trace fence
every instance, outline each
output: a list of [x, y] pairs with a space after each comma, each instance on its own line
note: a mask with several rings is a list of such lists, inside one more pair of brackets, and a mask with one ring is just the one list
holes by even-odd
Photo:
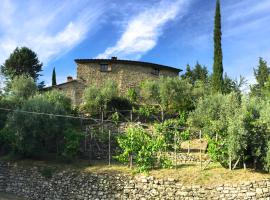
[[[148, 116], [148, 118], [142, 116], [132, 110], [124, 110], [101, 112], [93, 117], [85, 115], [84, 116], [62, 115], [47, 113], [43, 113], [9, 109], [5, 108], [0, 108], [0, 110], [8, 112], [22, 112], [29, 115], [34, 115], [53, 116], [59, 118], [63, 117], [75, 120], [80, 120], [81, 128], [84, 134], [84, 139], [82, 143], [81, 148], [84, 158], [86, 158], [90, 161], [98, 159], [101, 160], [107, 160], [109, 166], [111, 165], [112, 159], [119, 149], [118, 149], [115, 138], [120, 134], [123, 134], [125, 127], [130, 123], [137, 123], [148, 128], [149, 128], [147, 123], [142, 123], [142, 119], [145, 122], [154, 120], [160, 122], [164, 117], [162, 113], [160, 116], [154, 115]], [[201, 131], [188, 129], [191, 133], [188, 139], [187, 138], [184, 142], [180, 135], [175, 132], [174, 131], [173, 142], [168, 145], [170, 147], [164, 154], [173, 161], [175, 168], [179, 164], [200, 163], [200, 167], [203, 168], [203, 162], [207, 163], [211, 160], [204, 158], [204, 151], [206, 150], [206, 146], [203, 147], [203, 136]], [[198, 140], [197, 149], [192, 149], [190, 146], [194, 140]], [[196, 156], [190, 154], [192, 150], [198, 150]], [[178, 131], [181, 132], [187, 129], [180, 127], [179, 126]], [[187, 144], [187, 148], [183, 148], [183, 143]], [[115, 113], [117, 113], [118, 117], [114, 118]]]

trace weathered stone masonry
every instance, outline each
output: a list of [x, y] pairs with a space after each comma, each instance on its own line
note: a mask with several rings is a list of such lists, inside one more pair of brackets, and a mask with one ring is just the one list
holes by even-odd
[[73, 80], [70, 76], [66, 83], [63, 83], [56, 86], [52, 87], [45, 88], [45, 90], [49, 90], [53, 88], [57, 88], [61, 90], [67, 94], [72, 100], [75, 105], [81, 104], [83, 92], [85, 88], [91, 85], [95, 85], [102, 86], [107, 80], [111, 80], [115, 81], [118, 85], [120, 92], [124, 93], [129, 88], [138, 87], [142, 81], [149, 80], [157, 79], [160, 77], [177, 77], [181, 70], [176, 68], [152, 63], [135, 61], [123, 60], [118, 60], [116, 57], [111, 59], [76, 59], [75, 61], [77, 65], [77, 78]]
[[257, 199], [270, 199], [270, 180], [268, 179], [240, 184], [230, 184], [215, 186], [188, 186], [184, 185], [180, 182], [173, 179], [156, 179], [152, 177], [148, 177], [140, 176], [134, 177], [117, 173], [91, 173], [81, 172], [74, 170], [67, 170], [60, 172], [55, 172], [51, 178], [46, 178], [42, 176], [37, 167], [24, 167], [4, 162], [0, 162], [0, 191], [5, 192], [13, 193], [31, 200], [71, 200], [80, 199], [84, 200], [91, 199], [107, 199], [111, 200], [116, 199], [121, 199], [125, 200], [130, 199], [201, 199]]

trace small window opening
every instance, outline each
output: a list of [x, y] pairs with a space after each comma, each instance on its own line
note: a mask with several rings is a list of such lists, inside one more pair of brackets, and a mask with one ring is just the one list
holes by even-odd
[[108, 64], [100, 64], [100, 71], [102, 72], [106, 72], [111, 71]]
[[154, 68], [152, 74], [159, 76], [160, 72], [160, 69], [158, 68]]

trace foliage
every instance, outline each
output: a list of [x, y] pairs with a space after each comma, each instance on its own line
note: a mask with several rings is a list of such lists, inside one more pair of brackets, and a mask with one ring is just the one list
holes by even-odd
[[257, 83], [259, 87], [260, 88], [264, 87], [265, 81], [266, 83], [270, 74], [270, 69], [267, 65], [267, 62], [260, 57], [259, 60], [259, 66], [258, 64], [257, 69], [254, 69], [254, 73]]
[[15, 76], [11, 82], [10, 89], [10, 93], [9, 97], [10, 99], [18, 104], [19, 104], [23, 101], [26, 100], [36, 94], [37, 90], [37, 87], [32, 78], [26, 75], [22, 75], [22, 76]]
[[145, 81], [142, 85], [141, 90], [141, 94], [140, 94], [145, 103], [152, 105], [158, 105], [163, 113], [165, 110], [166, 112], [171, 113], [176, 112], [180, 110], [188, 110], [192, 104], [191, 91], [192, 85], [186, 79], [172, 78], [169, 77], [165, 78], [161, 78], [160, 81]]
[[64, 147], [62, 155], [67, 159], [71, 159], [75, 158], [78, 154], [80, 149], [80, 145], [83, 137], [83, 134], [79, 132], [74, 129], [68, 128], [70, 129], [66, 129], [64, 133]]
[[155, 132], [164, 136], [166, 144], [173, 144], [174, 142], [175, 133], [178, 137], [180, 134], [180, 129], [181, 129], [183, 125], [180, 120], [176, 119], [168, 119], [161, 123], [158, 123], [154, 124], [154, 128]]
[[194, 111], [190, 113], [188, 120], [188, 124], [192, 127], [199, 129], [201, 129], [204, 134], [204, 136], [208, 138], [209, 142], [209, 148], [208, 150], [210, 155], [213, 159], [218, 161], [225, 166], [229, 158], [224, 156], [231, 154], [232, 156], [232, 152], [236, 153], [237, 146], [240, 139], [238, 134], [241, 132], [238, 122], [241, 123], [236, 119], [238, 116], [240, 107], [240, 103], [236, 94], [232, 93], [228, 95], [217, 94], [207, 97], [199, 101], [197, 107]]
[[195, 69], [191, 69], [190, 65], [187, 65], [186, 68], [186, 73], [181, 76], [182, 78], [190, 80], [190, 82], [194, 85], [196, 81], [203, 81], [201, 82], [206, 83], [208, 79], [208, 71], [206, 67], [204, 66], [203, 66], [197, 62], [194, 68]]
[[186, 118], [185, 113], [180, 113], [179, 117], [178, 118], [165, 120], [164, 122], [160, 123], [155, 123], [154, 126], [154, 132], [158, 135], [159, 135], [163, 136], [166, 144], [167, 144], [166, 147], [170, 150], [177, 147], [174, 147], [174, 143], [177, 142], [179, 145], [179, 142], [187, 140], [190, 138], [190, 134], [189, 130], [184, 130], [186, 123]]
[[128, 89], [126, 93], [126, 98], [133, 104], [134, 104], [138, 101], [139, 95], [135, 88], [128, 88]]
[[215, 19], [214, 34], [214, 59], [213, 70], [212, 81], [213, 91], [216, 92], [222, 92], [223, 88], [223, 65], [222, 58], [223, 60], [222, 50], [221, 39], [222, 35], [221, 28], [221, 17], [220, 4], [220, 0], [217, 0], [216, 7]]
[[[48, 153], [60, 153], [63, 147], [64, 143], [65, 132], [66, 128], [71, 126], [69, 119], [55, 116], [55, 114], [62, 115], [68, 114], [71, 110], [70, 105], [70, 100], [68, 99], [62, 94], [55, 91], [36, 95], [35, 96], [27, 100], [22, 104], [21, 109], [22, 110], [27, 112], [21, 112], [19, 109], [9, 115], [7, 122], [6, 127], [12, 134], [12, 147], [15, 152], [24, 156], [29, 157], [39, 157]], [[50, 113], [49, 115], [30, 113], [29, 112]]]
[[13, 109], [15, 106], [15, 104], [16, 102], [10, 100], [10, 99], [3, 97], [4, 98], [0, 98], [0, 108], [5, 109], [7, 109], [7, 110], [1, 110], [0, 113], [0, 130], [5, 127], [6, 122], [9, 111], [8, 110], [9, 109]]
[[125, 114], [125, 111], [130, 110], [132, 109], [132, 105], [130, 101], [128, 99], [121, 97], [113, 97], [108, 101], [106, 106], [107, 110], [112, 111], [119, 111], [119, 112], [123, 111]]
[[243, 96], [240, 101], [235, 93], [230, 93], [232, 94], [224, 95], [218, 94], [207, 97], [199, 102], [196, 109], [189, 115], [188, 122], [190, 126], [203, 130], [204, 136], [208, 138], [208, 153], [212, 159], [220, 162], [224, 166], [232, 168], [238, 164], [247, 164], [255, 169], [263, 167], [264, 164], [267, 168], [267, 163], [265, 160], [267, 156], [267, 142], [269, 141], [270, 119], [269, 100], [265, 100], [261, 98], [249, 96], [251, 97]]
[[92, 85], [89, 87], [85, 89], [83, 96], [83, 102], [82, 106], [83, 110], [94, 113], [98, 112], [100, 110], [106, 110], [108, 106], [108, 102], [109, 102], [114, 98], [118, 97], [118, 87], [116, 83], [110, 80], [106, 82], [105, 82], [103, 86]]
[[55, 68], [53, 68], [52, 79], [52, 86], [56, 86], [57, 84], [56, 79], [56, 75]]
[[264, 169], [269, 172], [270, 172], [270, 141], [268, 141], [267, 146], [267, 151], [266, 156], [264, 161], [265, 165], [264, 163]]
[[[118, 160], [125, 163], [132, 163], [131, 159], [135, 159], [134, 160], [137, 165], [139, 171], [147, 171], [155, 167], [158, 163], [157, 155], [156, 155], [158, 151], [162, 151], [166, 146], [166, 144], [163, 136], [159, 135], [151, 135], [145, 131], [142, 127], [131, 127], [127, 128], [126, 133], [118, 137], [117, 139], [120, 149], [121, 147], [122, 152], [118, 157], [117, 155]], [[165, 166], [165, 160], [162, 165]]]
[[32, 77], [35, 83], [40, 75], [39, 73], [42, 71], [42, 63], [40, 63], [39, 58], [38, 60], [37, 54], [30, 49], [26, 47], [20, 47], [22, 48], [17, 47], [10, 55], [10, 56], [1, 67], [1, 72], [7, 77], [11, 79], [12, 79], [16, 76], [25, 75]]
[[113, 122], [116, 124], [117, 124], [120, 118], [119, 113], [118, 112], [114, 112], [111, 117]]
[[227, 158], [228, 160], [228, 153], [227, 148], [226, 141], [212, 139], [208, 138], [208, 146], [207, 150], [208, 154], [213, 161], [219, 161], [222, 166], [227, 167], [228, 165]]
[[246, 83], [246, 81], [244, 77], [240, 76], [240, 77], [239, 81], [231, 79], [225, 72], [224, 80], [223, 91], [224, 94], [228, 94], [232, 92], [234, 92], [238, 94], [240, 98], [241, 92], [241, 87], [245, 85]]
[[228, 126], [228, 119], [233, 118], [239, 107], [239, 99], [235, 93], [228, 94], [230, 95], [215, 94], [211, 96], [208, 96], [203, 99], [199, 100], [199, 101], [195, 110], [189, 114], [188, 122], [189, 126], [196, 128], [200, 130], [201, 129], [203, 133], [207, 135], [211, 138], [221, 137], [226, 134]]
[[255, 70], [254, 68], [254, 75], [256, 79], [257, 82], [258, 83], [252, 86], [251, 87], [251, 94], [257, 96], [263, 96], [265, 92], [268, 93], [269, 89], [269, 83], [270, 69], [267, 64], [267, 62], [260, 57], [259, 60], [259, 64]]
[[156, 107], [155, 106], [143, 105], [138, 108], [140, 109], [136, 109], [135, 108], [134, 113], [137, 113], [139, 116], [141, 120], [151, 119], [150, 118], [150, 116], [157, 113], [158, 111]]

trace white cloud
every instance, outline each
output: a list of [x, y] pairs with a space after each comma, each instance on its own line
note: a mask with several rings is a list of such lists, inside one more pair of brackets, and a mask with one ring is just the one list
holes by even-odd
[[97, 26], [98, 20], [106, 8], [105, 1], [102, 2], [94, 0], [79, 1], [75, 0], [65, 1], [47, 1], [45, 5], [43, 1], [32, 1], [26, 2], [3, 0], [0, 6], [0, 62], [2, 63], [17, 46], [26, 46], [34, 50], [38, 55], [42, 62], [46, 63], [52, 59], [67, 52], [81, 42], [86, 37], [90, 30]]
[[173, 1], [163, 0], [156, 4], [149, 8], [149, 7], [134, 17], [131, 18], [128, 22], [123, 33], [119, 39], [114, 46], [108, 48], [102, 53], [97, 56], [99, 58], [107, 58], [111, 56], [117, 56], [123, 58], [127, 58], [138, 59], [145, 53], [155, 47], [157, 43], [158, 38], [162, 33], [163, 28], [166, 23], [177, 18], [184, 14], [186, 10], [187, 0], [179, 0]]

